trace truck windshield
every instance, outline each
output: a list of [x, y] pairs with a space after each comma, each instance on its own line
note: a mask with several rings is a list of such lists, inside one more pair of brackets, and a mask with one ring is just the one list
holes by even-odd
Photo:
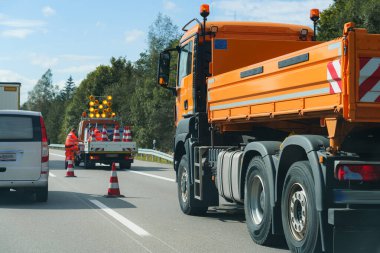
[[178, 78], [178, 86], [181, 86], [181, 81], [183, 78], [191, 73], [192, 60], [193, 48], [193, 42], [191, 41], [180, 49], [182, 50], [181, 51], [179, 59]]

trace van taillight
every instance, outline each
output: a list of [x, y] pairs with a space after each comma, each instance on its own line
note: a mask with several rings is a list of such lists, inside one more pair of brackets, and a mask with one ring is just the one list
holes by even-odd
[[337, 179], [341, 181], [351, 180], [356, 181], [380, 181], [380, 165], [368, 164], [359, 165], [357, 164], [340, 164], [337, 166], [336, 175]]
[[49, 160], [49, 156], [48, 141], [46, 129], [42, 115], [40, 118], [41, 132], [41, 140], [42, 144], [41, 151], [41, 162], [48, 162]]

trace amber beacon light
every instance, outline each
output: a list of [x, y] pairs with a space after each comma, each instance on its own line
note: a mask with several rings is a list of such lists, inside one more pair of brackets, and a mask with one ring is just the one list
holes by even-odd
[[200, 15], [205, 18], [210, 14], [209, 7], [209, 5], [207, 4], [202, 4], [200, 8]]
[[311, 9], [310, 12], [310, 19], [314, 22], [318, 21], [319, 19], [319, 9]]
[[315, 42], [317, 35], [316, 36], [317, 23], [320, 17], [319, 15], [320, 13], [319, 14], [319, 9], [311, 9], [310, 12], [310, 18], [313, 22], [314, 26], [314, 34], [312, 38], [313, 42], [314, 40]]

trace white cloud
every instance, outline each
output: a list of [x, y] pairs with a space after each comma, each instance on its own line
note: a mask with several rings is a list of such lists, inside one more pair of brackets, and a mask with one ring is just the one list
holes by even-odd
[[45, 25], [45, 22], [44, 22], [40, 20], [36, 20], [20, 19], [10, 19], [5, 16], [0, 16], [0, 26], [14, 27], [17, 28], [30, 28], [41, 27]]
[[127, 43], [131, 43], [137, 40], [144, 35], [144, 32], [140, 30], [134, 29], [135, 30], [127, 31], [125, 34], [125, 40]]
[[8, 70], [4, 69], [0, 69], [0, 82], [20, 82], [21, 84], [21, 88], [20, 92], [21, 94], [20, 100], [22, 105], [27, 100], [28, 92], [28, 91], [32, 90], [32, 89], [37, 82], [37, 80], [28, 78], [18, 73]]
[[102, 59], [102, 57], [98, 56], [83, 55], [69, 54], [63, 54], [65, 55], [60, 55], [59, 57], [65, 60], [70, 61], [77, 61], [75, 62], [84, 61], [94, 61]]
[[53, 15], [57, 12], [51, 7], [49, 6], [45, 6], [42, 8], [42, 12], [45, 17], [48, 17]]
[[71, 74], [78, 73], [82, 73], [86, 74], [87, 73], [95, 70], [97, 66], [98, 65], [93, 64], [89, 64], [87, 65], [73, 66], [65, 68], [57, 69], [56, 72], [59, 73], [66, 73]]
[[35, 54], [37, 53], [33, 53], [29, 56], [31, 60], [31, 62], [34, 66], [35, 65], [45, 68], [50, 68], [54, 66], [58, 63], [59, 59], [56, 57], [50, 57], [45, 55]]
[[172, 11], [178, 9], [178, 6], [172, 1], [168, 0], [164, 0], [163, 3], [163, 7], [165, 10]]
[[97, 21], [95, 25], [97, 28], [104, 29], [106, 28], [106, 24], [102, 22], [98, 21]]
[[2, 14], [0, 14], [0, 28], [2, 31], [1, 30], [0, 35], [1, 37], [10, 38], [16, 38], [23, 39], [30, 35], [31, 34], [37, 31], [43, 31], [43, 27], [46, 23], [40, 20], [24, 19], [12, 19]]
[[220, 10], [222, 14], [213, 20], [233, 20], [267, 22], [291, 23], [305, 25], [311, 25], [312, 23], [309, 19], [309, 10], [313, 8], [318, 8], [322, 11], [334, 2], [331, 0], [306, 0], [302, 1], [288, 0], [271, 0], [265, 1], [265, 5], [261, 0], [224, 0], [220, 1], [216, 1], [212, 2], [212, 9]]
[[8, 30], [5, 30], [1, 32], [0, 31], [0, 35], [3, 37], [10, 38], [18, 38], [22, 39], [26, 38], [26, 37], [34, 32], [34, 30], [28, 29], [12, 29]]

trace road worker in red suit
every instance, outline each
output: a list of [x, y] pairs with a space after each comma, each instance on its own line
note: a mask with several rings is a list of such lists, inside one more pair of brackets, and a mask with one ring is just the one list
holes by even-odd
[[102, 141], [102, 135], [101, 131], [97, 128], [95, 128], [94, 132], [96, 141]]
[[68, 160], [72, 160], [74, 163], [75, 157], [75, 155], [78, 151], [78, 139], [76, 135], [76, 129], [74, 128], [73, 127], [67, 136], [65, 143], [65, 151], [66, 161]]

